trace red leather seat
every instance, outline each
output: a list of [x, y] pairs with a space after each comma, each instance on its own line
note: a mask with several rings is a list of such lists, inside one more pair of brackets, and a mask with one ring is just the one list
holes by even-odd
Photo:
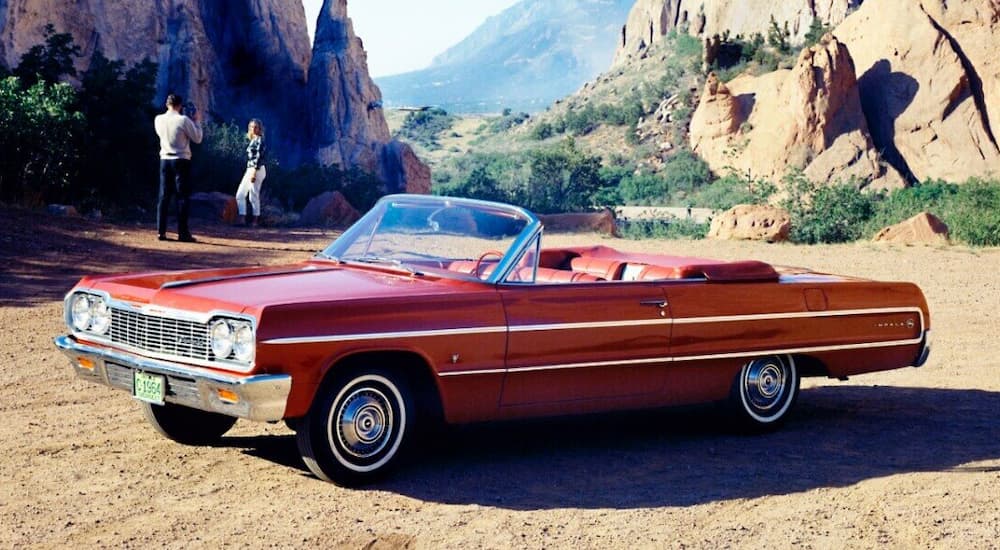
[[703, 276], [701, 272], [692, 266], [670, 266], [648, 265], [637, 275], [636, 280], [644, 281], [664, 279], [679, 279]]
[[625, 263], [619, 260], [581, 256], [572, 259], [570, 263], [573, 271], [578, 271], [590, 274], [605, 280], [620, 280], [625, 267]]
[[553, 269], [538, 267], [536, 275], [536, 282], [540, 282], [557, 283], [561, 282], [565, 283], [574, 282], [596, 282], [604, 279], [585, 272]]

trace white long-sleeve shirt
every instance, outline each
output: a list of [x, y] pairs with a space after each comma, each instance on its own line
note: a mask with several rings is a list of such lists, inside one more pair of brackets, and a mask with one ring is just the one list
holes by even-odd
[[190, 160], [192, 156], [190, 146], [190, 142], [201, 143], [203, 136], [202, 130], [199, 124], [172, 109], [168, 109], [166, 112], [155, 117], [154, 126], [160, 141], [160, 159], [175, 159], [182, 158]]

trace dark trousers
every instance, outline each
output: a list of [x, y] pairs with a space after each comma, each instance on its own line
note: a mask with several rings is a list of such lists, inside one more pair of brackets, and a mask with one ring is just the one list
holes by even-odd
[[166, 232], [170, 203], [172, 198], [176, 199], [178, 219], [178, 236], [190, 236], [188, 221], [190, 209], [190, 196], [192, 188], [191, 179], [191, 160], [179, 158], [177, 159], [160, 159], [160, 168], [159, 191], [157, 219], [158, 233], [163, 236]]

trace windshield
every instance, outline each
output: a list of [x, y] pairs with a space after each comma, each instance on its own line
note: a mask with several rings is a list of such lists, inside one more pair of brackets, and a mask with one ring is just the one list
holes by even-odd
[[522, 251], [540, 230], [540, 224], [532, 214], [522, 209], [507, 205], [468, 199], [415, 195], [394, 195], [383, 198], [360, 220], [322, 252], [319, 256], [347, 263], [377, 264], [414, 273], [432, 272], [447, 276], [470, 277], [494, 281], [516, 261], [525, 256]]

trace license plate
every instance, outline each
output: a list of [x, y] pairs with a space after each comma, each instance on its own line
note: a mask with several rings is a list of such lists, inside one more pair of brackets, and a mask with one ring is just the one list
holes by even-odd
[[136, 399], [163, 406], [166, 387], [165, 376], [135, 371], [133, 381], [133, 394]]

